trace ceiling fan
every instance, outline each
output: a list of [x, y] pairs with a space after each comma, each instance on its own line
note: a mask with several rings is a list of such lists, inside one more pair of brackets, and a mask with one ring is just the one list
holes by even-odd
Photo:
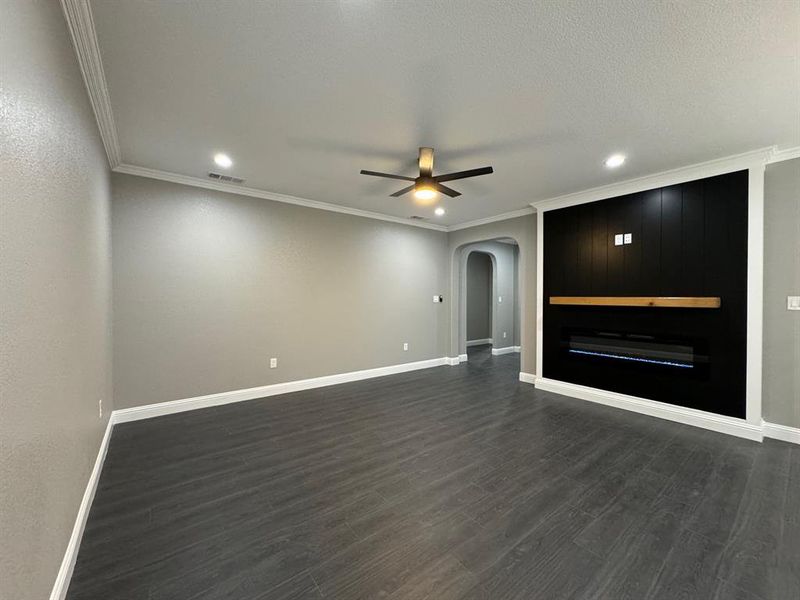
[[457, 191], [441, 184], [445, 182], [474, 177], [493, 173], [492, 166], [433, 176], [434, 149], [427, 147], [419, 147], [419, 168], [420, 174], [417, 178], [406, 176], [363, 170], [361, 169], [360, 174], [415, 182], [413, 184], [390, 195], [392, 197], [398, 197], [412, 191], [418, 200], [432, 200], [438, 192], [453, 198], [462, 195]]

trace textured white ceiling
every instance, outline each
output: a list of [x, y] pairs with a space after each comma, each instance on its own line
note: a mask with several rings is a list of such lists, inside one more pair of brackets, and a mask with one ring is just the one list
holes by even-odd
[[[792, 0], [694, 0], [663, 2], [652, 0], [455, 2], [406, 0], [138, 2], [91, 1], [124, 163], [201, 177], [214, 167], [211, 156], [218, 151], [228, 152], [236, 162], [230, 173], [244, 178], [250, 187], [399, 216], [422, 214], [441, 224], [455, 224], [522, 208], [531, 201], [776, 144], [783, 147], [800, 145], [800, 4]], [[436, 173], [492, 165], [496, 174], [451, 184], [464, 196], [442, 201], [448, 212], [444, 218], [433, 217], [432, 207], [415, 207], [411, 196], [388, 198], [402, 183], [359, 176], [364, 169], [415, 175], [414, 157], [420, 144], [436, 148]], [[628, 163], [614, 172], [604, 168], [601, 161], [614, 151], [628, 154]]]

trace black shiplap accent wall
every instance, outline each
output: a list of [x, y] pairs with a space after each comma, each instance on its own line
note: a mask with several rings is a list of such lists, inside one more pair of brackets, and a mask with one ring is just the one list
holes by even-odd
[[[742, 418], [745, 414], [748, 171], [743, 171], [544, 213], [544, 311], [543, 376]], [[564, 331], [576, 328], [641, 333], [696, 341], [709, 357], [708, 367], [687, 372], [581, 359], [564, 352]], [[675, 309], [550, 306], [549, 296], [721, 296], [721, 309]], [[614, 233], [633, 233], [632, 245], [614, 246]]]

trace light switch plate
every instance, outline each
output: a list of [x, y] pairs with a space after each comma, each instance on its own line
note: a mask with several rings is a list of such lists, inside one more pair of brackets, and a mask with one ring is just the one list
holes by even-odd
[[624, 236], [624, 244], [631, 244], [632, 242], [632, 233], [625, 233]]
[[434, 295], [433, 297], [433, 301], [434, 303], [438, 303], [440, 300], [438, 295]]
[[800, 311], [800, 296], [787, 296], [787, 310], [796, 311]]
[[614, 245], [617, 246], [623, 245], [624, 241], [623, 240], [623, 234], [615, 234], [614, 239]]

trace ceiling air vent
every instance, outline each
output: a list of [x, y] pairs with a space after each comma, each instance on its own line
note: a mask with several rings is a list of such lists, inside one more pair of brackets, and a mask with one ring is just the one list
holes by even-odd
[[244, 179], [223, 174], [215, 172], [209, 172], [208, 177], [213, 180], [221, 182], [237, 184], [242, 184], [244, 181]]
[[417, 215], [413, 215], [409, 217], [407, 217], [411, 220], [423, 221], [427, 220], [426, 217], [421, 216]]

